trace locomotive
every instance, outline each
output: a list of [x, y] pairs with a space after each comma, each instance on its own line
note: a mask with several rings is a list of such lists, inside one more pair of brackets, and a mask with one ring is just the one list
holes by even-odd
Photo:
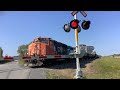
[[[69, 46], [63, 43], [57, 41], [50, 38], [42, 38], [40, 37], [35, 39], [29, 44], [28, 49], [28, 51], [27, 56], [23, 56], [22, 58], [25, 62], [25, 66], [29, 66], [31, 67], [38, 66], [42, 66], [42, 65], [46, 63], [44, 62], [51, 61], [49, 62], [55, 61], [66, 60], [70, 59], [68, 60], [75, 58], [74, 56], [75, 52], [75, 47]], [[93, 52], [94, 48], [93, 46], [87, 46], [83, 44], [79, 45], [79, 52], [80, 58], [85, 57], [89, 57], [87, 56], [92, 57], [96, 55], [96, 54], [97, 53]], [[73, 53], [73, 55], [70, 54]]]
[[67, 45], [57, 41], [50, 38], [42, 38], [40, 37], [35, 39], [29, 44], [28, 48], [28, 52], [27, 56], [23, 56], [23, 60], [24, 60], [27, 66], [40, 66], [44, 64], [44, 62], [49, 61], [54, 61], [59, 60], [57, 61], [61, 60], [66, 59], [66, 60], [70, 58], [69, 55], [69, 54], [73, 49], [73, 47]]
[[79, 50], [82, 55], [82, 58], [97, 58], [98, 56], [96, 52], [96, 51], [93, 50], [95, 49], [94, 46], [88, 46], [84, 44], [80, 44], [82, 45], [79, 45]]

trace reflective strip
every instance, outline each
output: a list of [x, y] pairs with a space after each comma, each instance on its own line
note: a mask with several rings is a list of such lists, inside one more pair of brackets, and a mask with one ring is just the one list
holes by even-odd
[[[37, 58], [45, 58], [49, 59], [60, 58], [68, 58], [70, 56], [66, 55], [47, 55], [45, 56], [40, 56]], [[31, 57], [23, 57], [23, 59], [29, 59], [33, 57]], [[37, 57], [36, 55], [35, 59]]]
[[6, 58], [6, 57], [3, 59], [14, 59], [12, 58], [8, 58], [10, 57]]
[[24, 57], [21, 59], [30, 59], [32, 57]]
[[14, 60], [14, 58], [4, 58], [4, 60]]
[[72, 15], [73, 16], [78, 13], [78, 11], [74, 11], [71, 13]]
[[84, 11], [80, 11], [80, 12], [85, 18], [87, 15]]
[[54, 56], [54, 58], [61, 58], [61, 56]]
[[38, 58], [47, 58], [47, 56], [41, 56]]

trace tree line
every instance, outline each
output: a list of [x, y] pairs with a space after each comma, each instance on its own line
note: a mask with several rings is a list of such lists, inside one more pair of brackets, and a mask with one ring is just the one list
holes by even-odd
[[0, 49], [0, 59], [3, 58], [3, 50], [1, 46]]
[[[18, 48], [17, 52], [19, 56], [27, 55], [28, 51], [28, 45], [30, 44], [23, 45], [25, 44], [21, 45], [18, 47]], [[3, 50], [1, 46], [0, 48], [0, 59], [4, 58], [3, 57]]]
[[22, 45], [21, 44], [18, 48], [17, 52], [19, 56], [23, 56], [27, 55], [28, 51], [28, 46], [29, 44], [24, 45], [26, 44]]

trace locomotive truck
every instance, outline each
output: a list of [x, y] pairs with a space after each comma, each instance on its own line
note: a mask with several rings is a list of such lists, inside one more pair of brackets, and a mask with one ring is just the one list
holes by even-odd
[[[69, 46], [60, 42], [57, 41], [50, 38], [42, 38], [40, 37], [35, 39], [29, 44], [28, 48], [28, 52], [27, 55], [22, 57], [23, 61], [24, 59], [25, 65], [26, 66], [32, 67], [37, 66], [41, 66], [45, 64], [47, 62], [51, 62], [65, 60], [69, 60], [75, 58], [74, 56], [75, 52], [75, 47]], [[80, 45], [79, 48], [80, 53], [79, 56], [81, 58], [86, 55], [86, 56], [90, 54], [85, 53], [88, 51], [86, 51], [86, 47], [84, 45]]]

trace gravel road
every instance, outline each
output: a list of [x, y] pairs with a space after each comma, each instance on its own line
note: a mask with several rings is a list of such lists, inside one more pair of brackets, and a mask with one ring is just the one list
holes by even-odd
[[44, 68], [29, 68], [21, 67], [18, 63], [17, 61], [12, 61], [14, 62], [10, 62], [5, 64], [0, 64], [0, 79], [46, 79], [45, 71]]
[[[42, 67], [37, 68], [33, 68], [21, 67], [18, 63], [18, 61], [15, 61], [4, 64], [0, 64], [0, 79], [46, 79], [46, 71], [57, 70], [57, 71], [60, 70], [71, 69], [75, 70], [76, 68], [76, 61], [74, 60], [70, 62], [62, 61], [64, 62], [54, 63], [53, 65], [49, 65]], [[92, 63], [90, 62], [94, 60], [80, 60], [81, 62], [81, 68], [86, 68], [86, 64], [88, 63]]]

